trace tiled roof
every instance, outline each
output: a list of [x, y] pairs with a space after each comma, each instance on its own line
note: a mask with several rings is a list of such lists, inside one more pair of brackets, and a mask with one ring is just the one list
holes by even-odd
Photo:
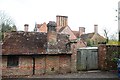
[[30, 54], [37, 53], [41, 53], [43, 52], [44, 54], [46, 47], [47, 41], [47, 37], [46, 33], [32, 32], [11, 32], [13, 33], [9, 33], [5, 38], [3, 42], [2, 49], [3, 54]]
[[90, 33], [86, 34], [82, 34], [80, 38], [82, 38], [84, 40], [91, 39], [93, 37], [94, 33]]
[[[86, 41], [92, 39], [97, 39], [99, 43], [99, 40], [101, 42], [102, 40], [102, 42], [106, 40], [104, 37], [97, 33], [96, 35], [93, 31], [93, 33], [83, 34], [82, 34], [80, 38]], [[95, 35], [97, 37], [92, 37]]]
[[60, 51], [61, 52], [66, 52], [66, 45], [69, 41], [68, 37], [67, 36], [69, 35], [65, 34], [58, 34], [57, 39], [58, 41], [58, 45], [57, 43], [58, 48]]
[[[48, 46], [48, 55], [49, 53], [52, 54], [56, 54], [56, 53], [60, 54], [64, 54], [65, 53], [69, 54], [70, 51], [67, 51], [66, 44], [70, 42], [69, 41], [67, 38], [67, 34], [57, 34], [57, 42], [56, 42], [52, 44], [49, 43]], [[71, 54], [71, 53], [70, 52], [70, 54]]]
[[53, 44], [49, 44], [47, 41], [47, 33], [33, 32], [12, 32], [8, 34], [5, 38], [2, 45], [2, 55], [7, 55], [11, 54], [12, 55], [19, 55], [24, 54], [24, 55], [28, 54], [26, 55], [35, 54], [57, 54], [66, 53], [64, 54], [69, 53], [66, 50], [66, 43], [70, 42], [69, 41], [66, 36], [68, 35], [62, 34], [57, 34], [57, 42]]
[[62, 27], [58, 32], [62, 32], [66, 27]]
[[73, 32], [69, 26], [65, 26], [67, 27], [62, 27], [59, 31], [59, 33], [66, 34], [70, 35], [69, 36], [69, 39], [72, 40], [72, 39], [76, 39], [76, 37]]
[[79, 37], [79, 31], [73, 31], [74, 35], [77, 37]]
[[44, 24], [36, 24], [37, 26], [37, 28], [39, 28]]

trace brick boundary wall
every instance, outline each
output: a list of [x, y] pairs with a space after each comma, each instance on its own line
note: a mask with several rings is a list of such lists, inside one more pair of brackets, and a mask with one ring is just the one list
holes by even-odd
[[77, 67], [76, 69], [77, 65], [77, 48], [76, 43], [72, 44], [71, 47], [72, 52], [71, 59], [71, 72], [77, 72]]
[[114, 52], [120, 52], [120, 45], [112, 45], [100, 44], [98, 47], [98, 65], [99, 69], [104, 70], [115, 70], [117, 67], [117, 62], [112, 61], [113, 58], [118, 57], [120, 56], [118, 54], [114, 54]]

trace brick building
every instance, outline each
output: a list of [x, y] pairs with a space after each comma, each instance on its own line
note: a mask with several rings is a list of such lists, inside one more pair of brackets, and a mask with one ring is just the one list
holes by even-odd
[[47, 24], [45, 22], [42, 24], [36, 24], [35, 22], [35, 26], [34, 31], [37, 32], [43, 32], [47, 33]]
[[78, 47], [76, 48], [85, 47], [86, 47], [86, 44], [84, 40], [82, 40], [74, 34], [74, 33], [68, 25], [68, 16], [63, 16], [57, 15], [56, 18], [57, 28], [57, 32], [63, 34], [68, 34], [69, 35], [69, 39], [70, 39], [72, 43], [73, 41], [77, 42], [76, 46]]
[[98, 25], [96, 23], [94, 26], [94, 32], [90, 33], [85, 33], [85, 28], [83, 27], [79, 27], [79, 31], [74, 31], [72, 32], [76, 35], [77, 39], [78, 37], [84, 41], [86, 42], [87, 46], [98, 46], [98, 43], [105, 42], [107, 40], [105, 38], [98, 33]]
[[77, 59], [77, 49], [82, 47], [86, 47], [87, 45], [85, 41], [76, 36], [68, 25], [68, 16], [64, 16], [58, 15], [56, 17], [57, 28], [56, 28], [58, 33], [64, 34], [68, 34], [69, 36], [71, 47], [72, 54], [71, 57], [71, 70], [72, 72], [76, 72], [77, 71], [76, 67]]
[[48, 32], [49, 33], [37, 32], [16, 32], [12, 32], [6, 35], [6, 36], [4, 39], [2, 46], [2, 74], [3, 76], [20, 75], [35, 75], [46, 74], [63, 73], [71, 72], [71, 56], [72, 54], [70, 48], [68, 35], [66, 34], [58, 34], [56, 31], [56, 23], [54, 22], [50, 22], [47, 24]]

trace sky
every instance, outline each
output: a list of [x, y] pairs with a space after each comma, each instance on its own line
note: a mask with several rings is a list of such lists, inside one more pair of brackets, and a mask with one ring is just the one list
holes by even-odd
[[118, 9], [118, 1], [120, 0], [0, 0], [0, 10], [3, 10], [13, 18], [14, 20], [18, 30], [24, 30], [24, 24], [29, 24], [29, 31], [31, 31], [33, 30], [35, 26], [35, 22], [39, 24], [43, 23], [44, 22], [48, 23], [50, 21], [56, 21], [56, 15], [68, 16], [68, 24], [72, 30], [74, 30], [78, 31], [79, 29], [79, 27], [85, 27], [85, 32], [87, 33], [94, 32], [94, 24], [98, 24], [98, 31], [102, 36], [104, 33], [103, 29], [105, 29], [105, 28], [109, 31], [109, 35], [116, 33], [118, 29], [118, 23], [116, 16], [119, 14], [114, 10]]

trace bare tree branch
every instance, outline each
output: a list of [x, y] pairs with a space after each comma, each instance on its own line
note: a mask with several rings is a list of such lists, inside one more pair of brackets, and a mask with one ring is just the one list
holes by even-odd
[[102, 31], [104, 31], [104, 35], [106, 38], [106, 39], [107, 44], [109, 40], [108, 33], [109, 32], [106, 28]]
[[17, 30], [15, 25], [14, 22], [11, 17], [7, 15], [4, 11], [0, 11], [0, 40], [1, 42], [3, 38], [4, 40], [4, 33], [8, 32], [15, 31]]
[[7, 15], [4, 11], [1, 10], [0, 13], [0, 24], [10, 25], [14, 25], [14, 22], [11, 17]]

